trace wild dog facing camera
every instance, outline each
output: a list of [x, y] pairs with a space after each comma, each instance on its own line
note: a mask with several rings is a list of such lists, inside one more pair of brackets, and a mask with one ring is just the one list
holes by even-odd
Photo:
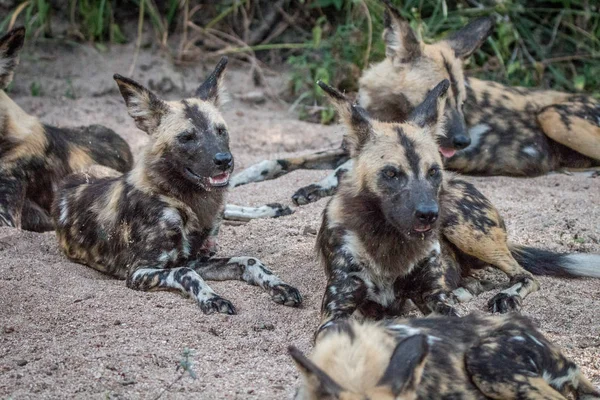
[[439, 204], [438, 200], [442, 179], [442, 161], [432, 136], [443, 136], [442, 125], [446, 94], [449, 87], [449, 80], [443, 80], [428, 93], [425, 100], [413, 110], [405, 124], [382, 123], [371, 119], [363, 108], [350, 102], [344, 95], [322, 82], [318, 83], [330, 98], [349, 129], [347, 138], [352, 156], [355, 162], [355, 172], [351, 182], [354, 193], [360, 193], [361, 197], [374, 208], [380, 210], [382, 218], [407, 237], [416, 238], [427, 234], [436, 228], [439, 214]]
[[149, 134], [153, 140], [151, 148], [153, 171], [157, 174], [156, 179], [167, 185], [175, 185], [181, 189], [194, 190], [201, 189], [206, 191], [227, 188], [234, 165], [234, 160], [229, 148], [229, 136], [226, 124], [218, 110], [224, 96], [221, 77], [227, 64], [227, 58], [223, 58], [209, 77], [197, 90], [194, 98], [182, 100], [178, 102], [166, 102], [160, 99], [153, 93], [133, 80], [118, 75], [114, 76], [128, 109], [129, 114], [135, 121], [138, 128]]

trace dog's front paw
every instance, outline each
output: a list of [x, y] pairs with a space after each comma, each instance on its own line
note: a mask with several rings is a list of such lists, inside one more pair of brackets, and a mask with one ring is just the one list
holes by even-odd
[[235, 308], [231, 302], [217, 295], [215, 295], [207, 299], [199, 302], [199, 305], [204, 314], [222, 313], [224, 314], [233, 315], [237, 314]]
[[501, 292], [488, 301], [488, 309], [493, 313], [500, 313], [517, 312], [521, 310], [522, 304], [522, 298], [518, 295], [512, 295], [505, 293]]
[[305, 205], [314, 202], [318, 201], [320, 199], [329, 195], [329, 192], [320, 186], [316, 184], [311, 184], [296, 191], [292, 197], [293, 202], [297, 205]]
[[285, 305], [285, 306], [296, 307], [300, 306], [302, 302], [302, 297], [299, 291], [295, 288], [289, 285], [283, 283], [275, 285], [270, 288], [270, 294], [274, 302]]

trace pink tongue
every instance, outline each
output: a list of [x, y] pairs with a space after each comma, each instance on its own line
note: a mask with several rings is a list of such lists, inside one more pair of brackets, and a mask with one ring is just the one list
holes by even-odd
[[439, 150], [442, 155], [447, 158], [450, 158], [455, 155], [456, 151], [455, 149], [450, 148], [440, 147]]
[[216, 183], [220, 183], [225, 181], [228, 179], [229, 175], [228, 173], [225, 173], [218, 175], [211, 178], [212, 182]]

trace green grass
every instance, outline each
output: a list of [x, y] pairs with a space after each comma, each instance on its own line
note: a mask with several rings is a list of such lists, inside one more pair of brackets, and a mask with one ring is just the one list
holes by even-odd
[[[462, 27], [476, 16], [493, 16], [496, 21], [496, 31], [465, 65], [471, 75], [512, 85], [553, 88], [559, 90], [587, 92], [600, 99], [600, 5], [596, 0], [392, 0], [424, 42], [433, 42]], [[249, 47], [229, 47], [228, 54], [251, 53], [259, 57], [278, 50], [291, 67], [290, 93], [293, 107], [299, 111], [302, 118], [328, 123], [333, 121], [335, 115], [315, 82], [320, 79], [350, 93], [356, 90], [361, 71], [369, 64], [383, 59], [385, 50], [382, 38], [384, 8], [380, 0], [298, 0], [287, 3], [286, 13], [302, 15], [295, 22], [302, 32], [311, 32], [299, 35], [291, 28], [268, 43], [259, 43]], [[139, 28], [146, 21], [151, 24], [160, 43], [165, 45], [169, 33], [185, 25], [183, 7], [198, 10], [199, 0], [69, 0], [66, 12], [73, 28], [71, 33], [83, 40], [94, 42], [101, 51], [105, 43], [119, 43], [136, 39], [124, 37], [120, 27], [125, 23], [133, 24], [137, 12]], [[268, 5], [268, 0], [223, 0], [210, 4], [203, 3], [192, 21], [204, 29], [212, 28], [231, 34], [239, 24], [239, 16], [242, 9]], [[28, 36], [52, 35], [53, 10], [49, 0], [24, 0], [0, 22], [0, 31], [6, 30], [13, 20], [28, 27]]]
[[[476, 76], [509, 84], [530, 87], [539, 86], [568, 91], [586, 91], [600, 99], [600, 8], [584, 0], [565, 0], [543, 1], [506, 0], [493, 7], [472, 8], [466, 1], [448, 2], [441, 0], [394, 0], [395, 4], [421, 38], [428, 43], [441, 39], [448, 33], [459, 29], [475, 17], [489, 15], [494, 17], [497, 23], [495, 32], [467, 63], [466, 69]], [[360, 72], [366, 65], [365, 60], [376, 62], [384, 58], [385, 50], [382, 38], [384, 6], [377, 0], [306, 0], [306, 6], [316, 8], [322, 16], [316, 21], [313, 36], [319, 38], [312, 49], [288, 59], [293, 71], [290, 89], [300, 108], [302, 117], [329, 123], [332, 119], [321, 90], [314, 85], [315, 80], [321, 79], [346, 91], [355, 91]], [[371, 26], [372, 36], [366, 35]]]

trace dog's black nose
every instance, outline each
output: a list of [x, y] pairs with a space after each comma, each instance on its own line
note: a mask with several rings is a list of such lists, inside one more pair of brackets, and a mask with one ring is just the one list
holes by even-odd
[[226, 153], [217, 153], [214, 157], [213, 161], [220, 169], [225, 170], [231, 167], [233, 159], [232, 154], [228, 152]]
[[438, 205], [436, 204], [423, 204], [418, 206], [417, 207], [415, 213], [416, 217], [420, 223], [426, 225], [434, 223], [437, 220], [439, 212]]
[[453, 138], [453, 142], [452, 142], [455, 149], [459, 150], [463, 149], [467, 147], [471, 144], [471, 140], [469, 137], [462, 135], [458, 135]]

